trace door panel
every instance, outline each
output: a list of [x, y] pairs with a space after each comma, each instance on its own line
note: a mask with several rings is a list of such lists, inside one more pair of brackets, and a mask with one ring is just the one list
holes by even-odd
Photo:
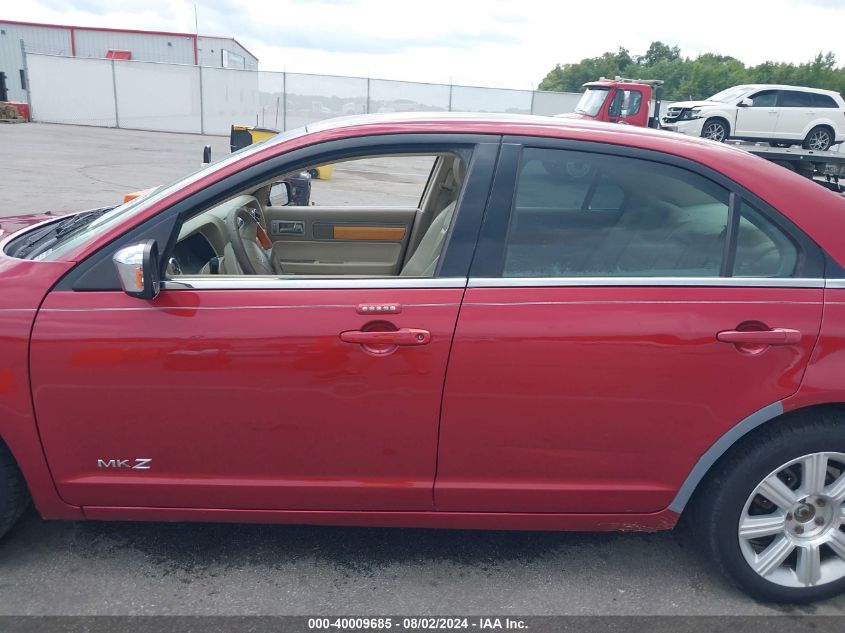
[[772, 138], [776, 130], [781, 110], [779, 106], [780, 92], [776, 90], [764, 90], [749, 96], [753, 103], [752, 107], [736, 107], [736, 124], [732, 135], [742, 137]]
[[812, 108], [790, 107], [780, 108], [780, 113], [777, 126], [777, 136], [780, 138], [787, 138], [797, 140], [804, 139], [809, 126], [818, 116], [818, 111]]
[[[657, 511], [667, 506], [695, 462], [717, 438], [748, 414], [796, 392], [819, 330], [822, 304], [822, 289], [661, 287], [468, 288], [453, 344], [443, 404], [435, 499], [440, 510], [599, 513]], [[801, 331], [800, 342], [751, 353], [736, 345], [717, 340], [717, 333], [750, 321]]]
[[320, 242], [306, 241], [301, 242], [289, 241], [277, 241], [273, 246], [273, 255], [278, 261], [285, 273], [299, 275], [337, 275], [350, 274], [387, 276], [393, 274], [398, 267], [403, 247], [400, 243], [391, 242], [377, 243], [359, 241], [328, 240]]
[[[69, 503], [88, 505], [337, 510], [431, 510], [440, 403], [447, 358], [463, 288], [398, 288], [388, 289], [164, 290], [152, 303], [131, 298], [120, 292], [52, 292], [47, 298], [34, 326], [31, 353], [33, 395], [41, 436], [59, 493]], [[341, 341], [340, 333], [364, 329], [375, 321], [397, 328], [423, 329], [431, 335], [423, 344], [396, 347], [391, 353], [369, 353], [362, 345]], [[360, 304], [399, 306], [399, 313], [372, 315], [361, 311]], [[137, 459], [149, 459], [149, 469], [120, 468], [122, 459], [131, 467]]]
[[792, 90], [782, 90], [780, 94], [779, 107], [780, 112], [777, 129], [779, 137], [795, 139], [803, 139], [810, 125], [816, 119], [817, 114], [812, 93]]
[[346, 274], [391, 276], [399, 273], [419, 209], [415, 207], [389, 207], [315, 206], [305, 207], [287, 206], [277, 207], [269, 206], [264, 210], [274, 254], [285, 273], [293, 274], [337, 275]]
[[775, 133], [778, 123], [780, 108], [770, 107], [745, 107], [737, 109], [736, 129], [732, 131], [732, 136], [748, 137], [771, 138]]

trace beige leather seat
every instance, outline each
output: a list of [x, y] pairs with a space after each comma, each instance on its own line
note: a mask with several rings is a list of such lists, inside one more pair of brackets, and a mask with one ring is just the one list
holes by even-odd
[[465, 170], [462, 159], [455, 157], [452, 168], [452, 175], [455, 183], [456, 199], [450, 203], [434, 218], [413, 254], [401, 271], [400, 276], [417, 276], [426, 277], [433, 276], [439, 260], [451, 222], [453, 218], [458, 196], [462, 187], [465, 175]]

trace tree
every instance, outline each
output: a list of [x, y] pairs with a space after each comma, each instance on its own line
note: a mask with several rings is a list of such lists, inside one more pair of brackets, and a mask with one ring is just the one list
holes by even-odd
[[599, 57], [584, 59], [574, 64], [557, 65], [543, 80], [540, 85], [540, 90], [556, 90], [572, 92], [579, 92], [584, 82], [596, 80], [600, 77], [612, 77], [625, 74], [628, 69], [634, 66], [634, 60], [626, 49], [620, 47], [616, 53], [608, 52]]
[[680, 50], [678, 46], [671, 47], [659, 41], [652, 42], [645, 54], [637, 59], [639, 64], [647, 66], [652, 66], [662, 61], [672, 62], [676, 60], [680, 59]]
[[822, 88], [845, 93], [845, 67], [837, 67], [835, 55], [831, 52], [818, 54], [812, 61], [797, 65], [789, 63], [768, 61], [753, 67], [747, 67], [740, 61], [732, 57], [713, 53], [705, 53], [694, 59], [682, 57], [678, 48], [655, 40], [648, 48], [645, 54], [632, 56], [627, 49], [619, 48], [616, 53], [609, 52], [597, 57], [583, 59], [579, 62], [554, 66], [540, 84], [539, 89], [572, 92], [580, 92], [583, 83], [596, 80], [601, 77], [628, 76], [632, 78], [659, 79], [664, 80], [664, 99], [669, 100], [701, 99], [729, 87], [745, 83], [774, 83]]

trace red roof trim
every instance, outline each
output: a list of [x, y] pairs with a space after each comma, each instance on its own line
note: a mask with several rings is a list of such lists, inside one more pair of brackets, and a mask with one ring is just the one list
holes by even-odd
[[20, 21], [0, 19], [0, 24], [10, 24], [22, 26], [28, 26], [60, 29], [79, 30], [106, 32], [142, 34], [194, 38], [196, 44], [196, 38], [219, 39], [229, 40], [234, 42], [255, 59], [259, 59], [233, 37], [228, 37], [177, 32], [132, 29], [97, 27], [80, 26], [65, 24], [54, 24]]
[[177, 36], [189, 38], [196, 37], [191, 33], [187, 33], [147, 30], [95, 27], [61, 24], [53, 24], [5, 20], [0, 20], [0, 23], [40, 27], [81, 30], [108, 32], [119, 32], [168, 36]]

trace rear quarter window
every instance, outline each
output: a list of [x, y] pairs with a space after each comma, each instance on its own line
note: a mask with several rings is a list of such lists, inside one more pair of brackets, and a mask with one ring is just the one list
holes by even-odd
[[823, 94], [814, 93], [812, 96], [813, 104], [814, 107], [823, 108], [837, 108], [839, 107], [835, 100], [831, 96]]

